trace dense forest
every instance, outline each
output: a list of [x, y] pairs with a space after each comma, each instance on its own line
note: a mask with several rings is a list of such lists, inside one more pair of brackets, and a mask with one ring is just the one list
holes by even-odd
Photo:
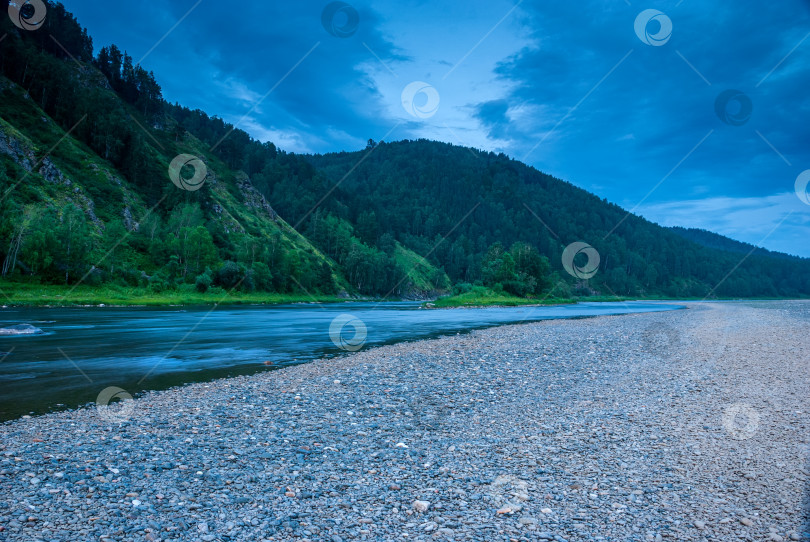
[[[749, 250], [739, 250], [744, 245], [714, 234], [715, 245], [706, 247], [706, 240], [663, 228], [583, 190], [505, 156], [434, 142], [421, 140], [379, 144], [369, 156], [358, 165], [362, 152], [340, 153], [309, 157], [312, 164], [336, 182], [354, 169], [341, 185], [346, 216], [353, 221], [372, 214], [378, 235], [391, 234], [408, 247], [422, 254], [432, 250], [431, 261], [446, 270], [452, 282], [486, 281], [483, 264], [492, 244], [528, 243], [537, 248], [559, 270], [564, 247], [579, 240], [593, 246], [600, 255], [599, 272], [591, 279], [573, 287], [627, 296], [663, 295], [673, 297], [714, 295], [728, 297], [805, 295], [810, 289], [809, 260], [757, 250], [741, 262]], [[452, 232], [440, 244], [444, 232]]]
[[[166, 102], [153, 74], [134, 64], [131, 56], [112, 44], [94, 53], [93, 40], [63, 5], [47, 1], [47, 17], [36, 31], [18, 30], [6, 17], [0, 25], [0, 129], [0, 256], [3, 280], [52, 284], [117, 284], [159, 291], [181, 288], [352, 295], [389, 296], [424, 296], [481, 285], [516, 296], [583, 296], [597, 294], [631, 296], [810, 296], [810, 261], [755, 249], [714, 234], [663, 228], [565, 182], [505, 156], [431, 141], [371, 142], [362, 151], [310, 156], [287, 153], [268, 142], [260, 142], [215, 116]], [[598, 271], [591, 279], [579, 278], [563, 271], [562, 257], [565, 247], [578, 240], [593, 246], [601, 257]], [[179, 154], [196, 155], [206, 166], [205, 184], [197, 191], [180, 190], [167, 175], [170, 162]]]

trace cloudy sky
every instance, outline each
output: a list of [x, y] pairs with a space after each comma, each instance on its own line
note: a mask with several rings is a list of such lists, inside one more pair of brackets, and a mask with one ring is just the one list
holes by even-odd
[[167, 99], [225, 118], [259, 138], [296, 153], [362, 149], [369, 138], [389, 141], [422, 137], [506, 153], [662, 224], [704, 228], [769, 248], [810, 257], [810, 207], [797, 196], [795, 181], [810, 163], [810, 0], [760, 2], [598, 0], [573, 2], [490, 0], [486, 2], [283, 2], [226, 3], [213, 0], [176, 0], [164, 3], [123, 0], [101, 5], [95, 0], [64, 0], [65, 4], [89, 30], [97, 48], [115, 42], [157, 75]]

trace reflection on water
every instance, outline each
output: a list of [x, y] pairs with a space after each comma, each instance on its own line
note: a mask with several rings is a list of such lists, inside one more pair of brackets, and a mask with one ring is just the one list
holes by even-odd
[[72, 407], [95, 400], [100, 391], [109, 386], [118, 386], [133, 394], [146, 389], [161, 389], [185, 383], [266, 370], [342, 353], [330, 336], [330, 326], [336, 317], [346, 314], [361, 320], [366, 332], [364, 347], [507, 323], [551, 319], [676, 309], [680, 306], [638, 302], [616, 303], [586, 303], [560, 306], [442, 310], [423, 310], [418, 303], [406, 302], [381, 304], [354, 302], [328, 305], [238, 306], [220, 307], [213, 311], [208, 307], [178, 309], [134, 308], [63, 308], [55, 309], [9, 308], [0, 311], [0, 329], [26, 324], [41, 329], [41, 334], [0, 335], [0, 419], [9, 419], [28, 413], [43, 413], [55, 408]]

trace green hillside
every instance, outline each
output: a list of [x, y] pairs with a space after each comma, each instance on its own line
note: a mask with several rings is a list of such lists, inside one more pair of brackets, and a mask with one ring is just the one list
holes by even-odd
[[[374, 213], [381, 235], [389, 234], [416, 252], [425, 253], [434, 247], [430, 260], [446, 270], [452, 282], [504, 283], [487, 275], [493, 259], [492, 248], [500, 243], [505, 247], [521, 242], [538, 248], [559, 278], [557, 292], [564, 295], [568, 292], [626, 296], [713, 297], [807, 296], [810, 292], [810, 259], [775, 257], [763, 250], [748, 256], [705, 246], [633, 214], [572, 185], [505, 156], [432, 141], [421, 140], [381, 143], [357, 166], [363, 153], [339, 153], [310, 157], [310, 163], [336, 182], [354, 169], [341, 185], [341, 201], [353, 212]], [[578, 280], [562, 270], [563, 249], [578, 240], [594, 247], [601, 258], [598, 270], [590, 280]]]
[[[7, 37], [1, 44], [0, 111], [0, 248], [3, 288], [11, 302], [32, 302], [32, 294], [50, 303], [134, 299], [146, 302], [215, 301], [227, 294], [227, 300], [323, 299], [336, 295], [372, 294], [384, 288], [368, 289], [355, 271], [356, 284], [347, 281], [343, 268], [280, 217], [245, 172], [222, 162], [232, 143], [226, 137], [216, 154], [211, 143], [198, 138], [170, 113], [177, 111], [162, 100], [158, 83], [116, 47], [103, 48], [92, 60], [92, 41], [60, 4], [50, 4], [45, 28], [36, 33], [17, 31], [6, 18], [0, 26]], [[201, 188], [185, 191], [170, 180], [169, 165], [180, 154], [197, 157], [204, 164]], [[391, 265], [389, 282], [400, 282], [395, 295], [422, 294], [429, 290], [420, 272], [405, 266], [417, 256], [409, 253], [401, 265]], [[79, 54], [73, 59], [42, 36], [50, 33]], [[351, 225], [345, 224], [349, 238], [356, 241], [348, 249], [372, 250], [354, 237]], [[79, 286], [104, 287], [105, 295], [90, 296]], [[187, 165], [180, 172], [181, 178], [192, 178], [196, 171]]]
[[202, 292], [209, 287], [245, 291], [292, 292], [306, 289], [328, 296], [348, 287], [333, 263], [279, 217], [244, 174], [232, 171], [206, 152], [205, 146], [188, 134], [174, 142], [144, 142], [144, 149], [159, 170], [167, 171], [172, 157], [185, 152], [203, 158], [208, 174], [202, 190], [185, 192], [172, 184], [167, 174], [157, 202], [150, 202], [150, 194], [65, 131], [33, 102], [24, 90], [6, 79], [2, 81], [2, 116], [0, 134], [3, 191], [2, 212], [3, 238], [11, 240], [3, 269], [5, 280], [30, 280], [52, 283], [97, 285], [111, 282], [133, 287], [147, 287], [151, 292], [172, 291], [185, 285]]

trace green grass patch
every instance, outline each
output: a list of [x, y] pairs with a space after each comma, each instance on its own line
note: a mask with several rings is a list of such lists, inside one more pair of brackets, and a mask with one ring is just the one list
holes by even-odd
[[394, 255], [398, 267], [407, 273], [407, 279], [411, 285], [411, 290], [415, 290], [421, 292], [434, 292], [437, 288], [433, 281], [441, 274], [441, 282], [449, 285], [449, 278], [432, 265], [424, 258], [416, 253], [397, 243]]
[[228, 292], [218, 289], [213, 289], [205, 293], [198, 293], [192, 285], [186, 285], [174, 290], [155, 293], [146, 288], [111, 285], [95, 286], [80, 285], [75, 288], [68, 286], [31, 284], [0, 281], [0, 304], [18, 306], [80, 306], [93, 305], [140, 306], [199, 305], [230, 304], [266, 304], [346, 302], [345, 298], [324, 295], [286, 294], [259, 292]]
[[497, 292], [489, 288], [478, 286], [474, 286], [471, 291], [455, 295], [441, 297], [431, 303], [427, 303], [424, 305], [439, 308], [462, 307], [497, 306], [545, 305], [565, 304], [576, 302], [572, 299], [554, 298], [525, 298], [513, 296], [502, 292]]

